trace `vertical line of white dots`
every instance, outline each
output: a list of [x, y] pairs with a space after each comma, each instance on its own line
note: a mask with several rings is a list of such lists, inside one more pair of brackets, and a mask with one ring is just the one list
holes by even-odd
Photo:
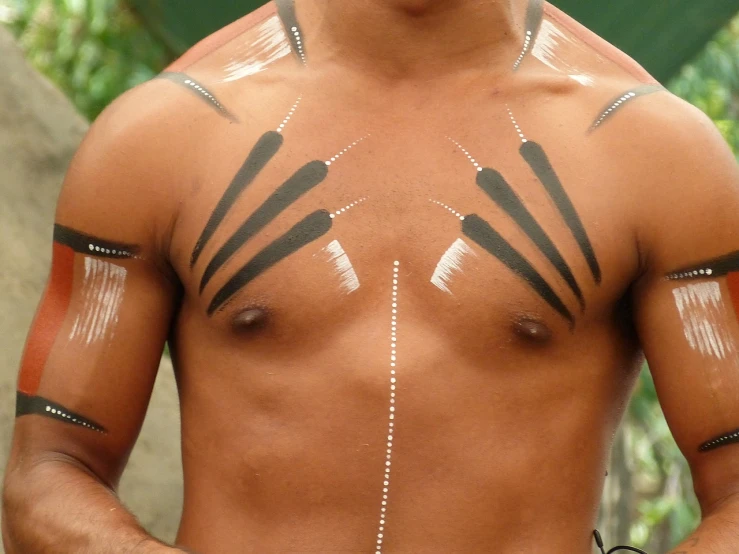
[[298, 26], [293, 26], [291, 29], [294, 35], [298, 49], [298, 52], [304, 65], [306, 64], [306, 58], [304, 52], [301, 36]]
[[517, 70], [523, 61], [528, 52], [530, 48], [533, 37], [533, 33], [531, 30], [527, 30], [524, 45], [521, 53], [514, 65], [514, 70]]
[[509, 115], [518, 134], [522, 141], [522, 143], [527, 143], [528, 141], [525, 137], [512, 112], [509, 108], [507, 108]]
[[392, 450], [394, 442], [394, 428], [395, 410], [396, 390], [397, 342], [398, 287], [399, 279], [400, 262], [395, 260], [393, 270], [391, 336], [390, 375], [390, 401], [387, 444], [383, 485], [383, 492], [381, 506], [381, 512], [377, 537], [376, 554], [381, 554], [383, 545], [387, 511], [392, 457]]

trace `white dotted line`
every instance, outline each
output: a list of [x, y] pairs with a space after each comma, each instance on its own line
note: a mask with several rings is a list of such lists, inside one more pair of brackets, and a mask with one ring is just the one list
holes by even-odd
[[704, 450], [713, 446], [721, 444], [728, 441], [732, 441], [739, 438], [739, 431], [737, 431], [732, 434], [727, 435], [714, 440], [708, 442], [701, 446], [701, 449]]
[[527, 143], [528, 141], [523, 133], [514, 116], [510, 108], [507, 108], [510, 118], [513, 124], [516, 129], [517, 133], [521, 139], [523, 143]]
[[46, 408], [46, 412], [59, 416], [68, 420], [76, 424], [81, 425], [85, 427], [98, 432], [103, 432], [100, 428], [89, 424], [83, 421], [81, 421], [66, 413], [47, 404]]
[[293, 116], [299, 104], [302, 99], [302, 96], [299, 96], [292, 108], [286, 117], [283, 121], [279, 126], [277, 130], [278, 133], [281, 133], [284, 129], [287, 123]]
[[293, 26], [291, 29], [295, 38], [298, 49], [299, 54], [303, 63], [306, 64], [306, 58], [299, 29], [297, 26]]
[[698, 277], [702, 275], [709, 276], [713, 276], [713, 270], [709, 268], [710, 269], [703, 269], [690, 272], [676, 273], [669, 275], [668, 280], [676, 280], [694, 277]]
[[447, 205], [441, 202], [431, 199], [429, 199], [429, 201], [446, 209], [451, 212], [454, 216], [458, 217], [461, 221], [464, 221], [465, 217], [459, 212]]
[[194, 81], [188, 79], [184, 81], [184, 83], [194, 89], [216, 106], [220, 111], [226, 111], [224, 107], [220, 103], [213, 95], [204, 88]]
[[329, 160], [324, 163], [328, 166], [337, 161], [341, 156], [345, 154], [354, 147], [370, 136], [369, 134], [354, 142], [345, 148], [334, 156]]
[[335, 212], [330, 214], [330, 218], [334, 218], [338, 216], [356, 206], [362, 203], [368, 199], [368, 197], [364, 197], [357, 200]]
[[462, 151], [470, 161], [477, 170], [479, 173], [484, 169], [480, 165], [464, 147], [458, 142], [449, 136], [445, 137], [462, 150]]
[[383, 545], [387, 511], [393, 445], [394, 441], [394, 427], [396, 392], [397, 334], [398, 290], [400, 262], [395, 260], [393, 271], [392, 304], [391, 343], [390, 368], [390, 400], [387, 445], [381, 509], [377, 538], [376, 554], [381, 554]]
[[91, 243], [87, 246], [91, 252], [98, 252], [102, 254], [114, 255], [126, 257], [134, 257], [131, 253], [124, 250], [108, 249], [100, 247]]
[[599, 119], [593, 124], [593, 128], [597, 128], [599, 126], [616, 110], [621, 107], [621, 105], [636, 97], [638, 95], [634, 92], [628, 92], [617, 100], [614, 104], [605, 111], [603, 113]]
[[513, 70], [517, 70], [523, 61], [529, 50], [533, 39], [533, 34], [531, 30], [526, 31], [526, 35], [523, 49], [520, 55], [514, 64]]

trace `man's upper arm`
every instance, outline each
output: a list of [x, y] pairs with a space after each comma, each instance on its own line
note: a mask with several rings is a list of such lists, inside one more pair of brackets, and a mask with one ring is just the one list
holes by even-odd
[[666, 417], [678, 444], [690, 463], [697, 493], [705, 511], [731, 494], [739, 494], [739, 169], [730, 150], [708, 119], [681, 105], [673, 105], [668, 135], [657, 153], [645, 163], [652, 164], [653, 178], [646, 184], [648, 201], [643, 204], [638, 223], [645, 272], [635, 288], [635, 311], [638, 330]]
[[18, 404], [12, 468], [24, 460], [33, 460], [51, 453], [70, 456], [86, 465], [103, 481], [114, 487], [140, 428], [144, 416], [173, 312], [176, 287], [164, 256], [166, 223], [171, 220], [172, 199], [167, 187], [166, 175], [160, 170], [162, 153], [153, 141], [157, 118], [143, 118], [140, 107], [148, 94], [136, 90], [114, 104], [92, 128], [71, 165], [59, 199], [54, 231], [52, 265], [49, 280], [27, 340], [18, 382]]

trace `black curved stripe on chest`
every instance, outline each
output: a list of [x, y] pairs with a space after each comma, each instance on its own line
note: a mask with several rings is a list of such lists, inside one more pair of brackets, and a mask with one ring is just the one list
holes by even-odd
[[207, 244], [235, 202], [241, 194], [254, 180], [279, 150], [283, 143], [283, 136], [279, 133], [271, 131], [261, 136], [249, 154], [247, 158], [220, 199], [204, 228], [195, 246], [191, 256], [190, 267], [194, 267]]
[[496, 231], [484, 220], [474, 213], [465, 217], [462, 223], [462, 232], [481, 247], [499, 260], [512, 271], [522, 277], [539, 295], [543, 299], [573, 326], [575, 321], [573, 316], [565, 304], [547, 282], [529, 262]]
[[478, 186], [512, 218], [554, 266], [576, 296], [583, 310], [585, 305], [582, 292], [571, 269], [553, 242], [523, 203], [519, 197], [499, 172], [489, 168], [485, 168], [478, 172], [477, 179]]
[[219, 269], [245, 244], [299, 198], [321, 183], [326, 177], [328, 173], [328, 168], [325, 162], [317, 161], [312, 161], [302, 167], [289, 179], [274, 192], [239, 228], [219, 250], [208, 265], [201, 280], [200, 289], [201, 293]]
[[576, 210], [542, 147], [537, 143], [528, 140], [520, 147], [520, 153], [542, 184], [569, 228], [587, 262], [596, 284], [601, 284], [602, 272], [591, 242], [580, 218]]
[[225, 306], [228, 301], [240, 290], [257, 277], [281, 261], [327, 233], [332, 227], [332, 218], [327, 210], [319, 210], [312, 213], [294, 226], [286, 233], [274, 241], [258, 253], [231, 278], [216, 294], [209, 306], [208, 311], [209, 316]]

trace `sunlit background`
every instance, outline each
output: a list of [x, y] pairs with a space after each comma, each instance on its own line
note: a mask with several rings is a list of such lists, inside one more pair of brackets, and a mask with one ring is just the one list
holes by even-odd
[[[93, 119], [116, 97], [126, 90], [154, 76], [177, 55], [145, 27], [124, 1], [114, 0], [0, 0], [0, 21], [13, 31], [31, 63], [61, 88], [86, 118]], [[698, 524], [699, 513], [686, 463], [672, 439], [658, 404], [652, 380], [645, 367], [620, 432], [615, 440], [604, 496], [600, 528], [610, 544], [634, 544], [656, 554], [668, 551]], [[739, 158], [739, 15], [716, 35], [703, 51], [666, 84], [669, 89], [698, 107], [713, 119]]]

